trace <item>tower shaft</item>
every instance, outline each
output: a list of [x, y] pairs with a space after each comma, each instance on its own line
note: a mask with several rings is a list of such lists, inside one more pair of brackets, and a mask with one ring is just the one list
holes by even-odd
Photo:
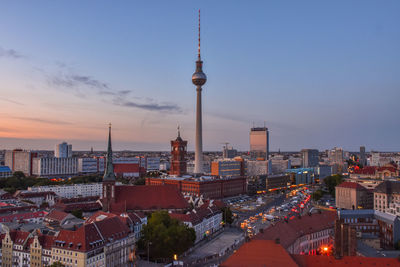
[[202, 90], [201, 86], [198, 86], [196, 90], [197, 92], [196, 114], [196, 129], [195, 150], [195, 167], [194, 172], [197, 173], [202, 173], [203, 171], [203, 156], [202, 135], [202, 103], [201, 94]]

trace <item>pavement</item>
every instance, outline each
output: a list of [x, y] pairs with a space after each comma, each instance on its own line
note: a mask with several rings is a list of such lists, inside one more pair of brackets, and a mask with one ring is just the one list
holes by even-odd
[[191, 266], [209, 266], [205, 263], [212, 265], [213, 262], [217, 262], [228, 253], [233, 251], [235, 247], [239, 245], [240, 242], [244, 241], [244, 235], [242, 231], [236, 228], [231, 228], [227, 227], [223, 232], [213, 239], [205, 243], [198, 247], [189, 254], [180, 260], [182, 260]]

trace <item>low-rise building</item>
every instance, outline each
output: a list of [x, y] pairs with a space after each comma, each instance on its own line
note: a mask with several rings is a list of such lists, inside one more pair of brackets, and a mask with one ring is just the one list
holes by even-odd
[[400, 218], [397, 216], [379, 211], [370, 209], [371, 210], [339, 210], [338, 215], [339, 219], [351, 226], [355, 227], [356, 231], [362, 233], [366, 233], [371, 234], [375, 236], [380, 239], [380, 244], [381, 248], [388, 249], [393, 249], [395, 244], [400, 241]]
[[381, 183], [375, 188], [374, 193], [374, 209], [383, 212], [390, 213], [394, 215], [400, 216], [400, 181], [392, 181], [386, 180]]
[[169, 176], [171, 177], [157, 178], [146, 178], [146, 185], [173, 185], [179, 189], [183, 193], [192, 195], [197, 196], [201, 196], [201, 195], [205, 198], [216, 199], [244, 194], [247, 192], [247, 185], [245, 177], [225, 178], [220, 178], [208, 176], [206, 177], [177, 177]]
[[62, 198], [73, 198], [82, 197], [97, 196], [102, 197], [102, 183], [91, 183], [89, 184], [83, 184], [61, 185], [39, 186], [33, 187], [29, 187], [27, 191], [36, 192], [50, 192], [48, 191], [54, 192], [58, 196]]
[[10, 168], [7, 166], [0, 166], [0, 179], [3, 178], [7, 178], [12, 176], [12, 172]]
[[333, 243], [334, 229], [334, 225], [336, 218], [336, 212], [324, 211], [324, 212], [307, 215], [300, 217], [296, 217], [294, 216], [286, 221], [280, 221], [264, 230], [264, 232], [255, 236], [255, 239], [269, 240], [278, 241], [290, 254], [315, 254], [322, 246], [326, 246]]
[[315, 172], [314, 168], [299, 168], [297, 169], [287, 169], [285, 172], [286, 174], [290, 176], [291, 183], [295, 185], [305, 184], [309, 184], [314, 183], [315, 179]]
[[342, 209], [373, 209], [373, 191], [369, 190], [357, 183], [348, 182], [344, 182], [339, 185], [335, 187], [336, 207]]
[[57, 195], [53, 192], [52, 191], [42, 192], [32, 192], [25, 190], [21, 191], [17, 191], [14, 195], [14, 197], [21, 201], [28, 201], [35, 205], [40, 206], [44, 203], [46, 203], [50, 206], [53, 206], [55, 203]]
[[265, 189], [270, 191], [282, 189], [286, 189], [290, 183], [290, 179], [289, 175], [286, 175], [282, 174], [280, 175], [268, 175], [265, 179], [265, 183], [266, 187]]
[[171, 217], [179, 220], [186, 224], [189, 227], [194, 229], [196, 234], [196, 238], [195, 243], [199, 242], [206, 237], [218, 231], [222, 226], [222, 212], [220, 208], [215, 205], [213, 205], [213, 201], [206, 201], [206, 202], [198, 208], [184, 214], [178, 213], [171, 213], [169, 214]]

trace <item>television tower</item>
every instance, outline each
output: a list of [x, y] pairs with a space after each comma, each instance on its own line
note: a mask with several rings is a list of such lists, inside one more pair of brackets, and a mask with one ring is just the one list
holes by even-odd
[[196, 62], [196, 70], [192, 77], [192, 82], [196, 87], [197, 94], [196, 113], [196, 127], [195, 150], [195, 164], [194, 173], [199, 174], [203, 173], [203, 158], [202, 135], [202, 103], [201, 98], [202, 86], [206, 83], [207, 77], [203, 72], [202, 67], [203, 62], [200, 55], [200, 10], [199, 8], [198, 29], [198, 58]]

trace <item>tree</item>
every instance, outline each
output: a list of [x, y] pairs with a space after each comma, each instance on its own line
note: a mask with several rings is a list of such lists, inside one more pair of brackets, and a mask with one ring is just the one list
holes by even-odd
[[77, 210], [73, 210], [71, 213], [71, 214], [80, 219], [84, 219], [83, 218], [82, 210], [75, 209]]
[[151, 259], [164, 259], [168, 260], [172, 258], [174, 254], [179, 255], [186, 251], [193, 246], [196, 236], [194, 229], [190, 228], [179, 221], [170, 217], [167, 211], [158, 211], [153, 213], [152, 213], [142, 231], [142, 236], [138, 243], [139, 248], [147, 252], [149, 249], [149, 255]]
[[223, 214], [223, 220], [225, 223], [232, 224], [233, 222], [233, 214], [229, 207], [225, 207], [221, 208], [221, 210]]
[[327, 177], [323, 180], [328, 190], [329, 194], [331, 194], [333, 197], [335, 194], [335, 187], [341, 183], [342, 183], [343, 179], [343, 176], [338, 174], [330, 176]]
[[134, 185], [145, 185], [145, 178], [139, 178], [134, 181]]
[[315, 201], [317, 201], [322, 198], [323, 194], [323, 191], [322, 190], [318, 190], [313, 193], [312, 194], [312, 199]]

